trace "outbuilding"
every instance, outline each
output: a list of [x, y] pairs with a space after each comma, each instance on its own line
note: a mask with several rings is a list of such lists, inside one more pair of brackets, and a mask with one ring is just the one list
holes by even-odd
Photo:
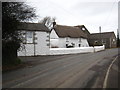
[[104, 32], [100, 33], [92, 33], [90, 36], [89, 43], [90, 41], [90, 46], [98, 46], [105, 45], [105, 48], [112, 48], [116, 47], [117, 43], [115, 33], [113, 32]]

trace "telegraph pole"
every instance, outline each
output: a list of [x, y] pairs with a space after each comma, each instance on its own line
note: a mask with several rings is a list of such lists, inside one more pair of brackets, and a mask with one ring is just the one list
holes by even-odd
[[119, 30], [117, 28], [117, 38], [119, 38]]
[[119, 40], [120, 42], [119, 34], [119, 30], [117, 28], [117, 46], [118, 48], [120, 44]]
[[102, 44], [101, 33], [101, 26], [99, 26], [99, 30], [100, 36], [100, 44]]
[[101, 34], [101, 26], [99, 26], [99, 31]]

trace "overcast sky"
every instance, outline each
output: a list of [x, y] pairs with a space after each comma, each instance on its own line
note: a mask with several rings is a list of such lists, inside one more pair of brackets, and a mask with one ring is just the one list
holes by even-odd
[[99, 26], [103, 27], [102, 28], [102, 32], [107, 32], [114, 31], [116, 35], [117, 34], [118, 22], [118, 0], [25, 0], [27, 4], [35, 8], [36, 10], [36, 14], [39, 16], [37, 20], [35, 21], [37, 22], [46, 16], [56, 17], [56, 23], [62, 25], [74, 26], [79, 25], [85, 25], [86, 27], [90, 32], [91, 33], [98, 33], [99, 31]]

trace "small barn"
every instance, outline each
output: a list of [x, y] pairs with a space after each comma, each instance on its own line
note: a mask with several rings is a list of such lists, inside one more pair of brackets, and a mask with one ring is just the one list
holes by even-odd
[[105, 45], [105, 48], [112, 48], [116, 47], [117, 41], [116, 42], [116, 37], [114, 33], [115, 32], [104, 32], [100, 33], [92, 33], [90, 36], [89, 43], [90, 41], [90, 46], [94, 46]]
[[58, 25], [56, 23], [51, 31], [50, 36], [50, 47], [53, 48], [61, 48], [76, 47], [89, 47], [89, 45], [87, 39], [87, 34], [86, 34], [82, 31], [86, 29], [83, 27], [81, 28], [76, 26], [72, 26]]
[[18, 28], [18, 29], [21, 33], [23, 38], [23, 43], [21, 43], [21, 47], [22, 46], [18, 52], [18, 56], [30, 56], [41, 55], [45, 55], [49, 54], [50, 40], [49, 36], [50, 32], [50, 31], [44, 24], [38, 23], [21, 23], [21, 24]]

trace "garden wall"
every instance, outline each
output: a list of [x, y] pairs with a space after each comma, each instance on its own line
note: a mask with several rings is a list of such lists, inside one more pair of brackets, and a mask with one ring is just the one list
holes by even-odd
[[81, 53], [85, 53], [96, 52], [106, 49], [105, 48], [104, 46], [96, 46], [94, 47], [86, 47], [72, 48], [50, 48], [50, 53], [48, 54], [52, 55], [56, 55], [69, 54]]

